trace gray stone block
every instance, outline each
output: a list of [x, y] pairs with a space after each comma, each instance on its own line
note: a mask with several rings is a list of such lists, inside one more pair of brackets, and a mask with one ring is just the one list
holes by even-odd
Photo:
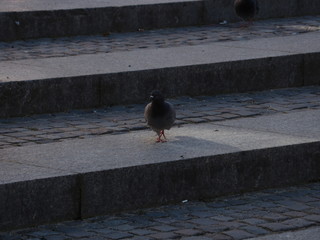
[[20, 116], [38, 113], [55, 112], [61, 112], [76, 108], [94, 107], [99, 105], [99, 78], [92, 76], [81, 76], [81, 77], [53, 79], [47, 79], [28, 81], [11, 82], [4, 84], [0, 84], [0, 98], [1, 106], [0, 117]]
[[[182, 201], [186, 199], [190, 200], [211, 198], [228, 194], [233, 194], [272, 187], [277, 187], [318, 180], [320, 175], [320, 146], [318, 130], [319, 109], [246, 119], [246, 128], [241, 120], [229, 120], [219, 124], [192, 124], [173, 129], [167, 135], [169, 142], [160, 145], [154, 142], [154, 137], [150, 131], [137, 131], [124, 134], [102, 136], [98, 137], [22, 147], [0, 149], [0, 212], [0, 229], [13, 228], [48, 222], [91, 216]], [[236, 205], [225, 214], [233, 218], [246, 217], [236, 209], [247, 211], [247, 207], [242, 206], [243, 201], [235, 199], [230, 201]], [[286, 201], [282, 203], [287, 208], [308, 210], [311, 206], [317, 206], [318, 202], [309, 202], [306, 206], [292, 199], [292, 203]], [[152, 212], [147, 215], [155, 217], [170, 217], [168, 212]], [[208, 208], [204, 206], [192, 207], [197, 213]], [[186, 219], [181, 210], [177, 208], [178, 219]], [[238, 223], [226, 222], [224, 226], [234, 227]], [[270, 124], [274, 127], [269, 131], [270, 116], [276, 124]], [[127, 224], [116, 220], [113, 225]], [[268, 213], [263, 210], [261, 214]], [[285, 131], [282, 125], [286, 126]]]
[[304, 57], [304, 85], [308, 86], [309, 85], [320, 85], [320, 53], [317, 53], [313, 54], [306, 54]]
[[[67, 1], [64, 3], [57, 3], [33, 1], [26, 3], [15, 3], [8, 6], [3, 3], [4, 7], [0, 5], [0, 9], [3, 9], [0, 15], [0, 41], [10, 41], [20, 39], [47, 37], [53, 37], [77, 35], [100, 34], [111, 32], [136, 31], [139, 29], [148, 29], [185, 26], [217, 23], [224, 20], [229, 22], [240, 20], [235, 14], [233, 8], [233, 1], [215, 0], [196, 1], [188, 0], [165, 1], [161, 0], [155, 1], [135, 1], [135, 2], [123, 0], [110, 3], [111, 2], [102, 3], [98, 1], [91, 1], [90, 4], [83, 2], [77, 2], [72, 5]], [[318, 0], [307, 0], [303, 1], [295, 0], [260, 0], [260, 13], [257, 18], [272, 18], [289, 17], [307, 15], [315, 15], [320, 13], [320, 5]], [[24, 9], [30, 9], [28, 12]]]
[[318, 142], [308, 144], [294, 145], [276, 148], [248, 151], [205, 157], [200, 157], [186, 161], [177, 161], [131, 167], [85, 174], [83, 176], [82, 203], [82, 217], [88, 217], [108, 213], [180, 201], [186, 199], [212, 198], [212, 197], [266, 188], [284, 186], [319, 179], [320, 173], [320, 146]]
[[84, 8], [66, 9], [43, 9], [40, 11], [5, 12], [0, 15], [0, 23], [6, 31], [1, 31], [0, 36], [0, 41], [11, 41], [19, 39], [80, 35], [101, 34], [109, 32], [117, 32], [136, 31], [139, 29], [148, 29], [170, 27], [175, 27], [202, 24], [202, 3], [199, 1], [187, 1], [183, 2], [179, 1], [178, 2], [146, 4], [128, 4], [123, 6], [119, 6], [106, 3], [106, 7], [92, 8], [88, 7]]
[[303, 60], [302, 56], [297, 55], [279, 57], [227, 62], [180, 67], [129, 72], [108, 75], [102, 80], [101, 85], [102, 92], [101, 99], [101, 105], [125, 104], [132, 102], [141, 102], [146, 101], [147, 95], [152, 89], [161, 89], [169, 97], [184, 95], [194, 96], [201, 95], [212, 95], [217, 94], [265, 90], [274, 88], [297, 87], [303, 85]]
[[37, 179], [29, 181], [24, 181], [0, 185], [0, 230], [12, 229], [13, 228], [57, 221], [76, 219], [80, 217], [79, 207], [80, 199], [80, 190], [76, 176], [59, 176], [61, 177], [42, 179]]
[[[0, 80], [0, 100], [1, 104], [0, 117], [9, 117], [40, 113], [64, 111], [77, 108], [90, 108], [108, 105], [139, 103], [146, 102], [149, 94], [153, 89], [160, 89], [169, 97], [188, 95], [192, 96], [255, 91], [279, 88], [294, 87], [319, 83], [319, 70], [318, 63], [319, 53], [318, 32], [293, 36], [221, 43], [214, 43], [206, 45], [188, 46], [130, 51], [56, 58], [34, 59], [0, 62], [1, 75]], [[296, 44], [304, 41], [304, 45]]]

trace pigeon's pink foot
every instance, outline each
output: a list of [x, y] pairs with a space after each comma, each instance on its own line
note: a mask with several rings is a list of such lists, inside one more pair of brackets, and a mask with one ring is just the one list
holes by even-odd
[[160, 133], [160, 137], [162, 135], [163, 136], [165, 140], [167, 140], [165, 134], [164, 135], [164, 131], [163, 129]]
[[[165, 135], [164, 134], [164, 130], [161, 130], [159, 136], [156, 140], [156, 142], [166, 142], [167, 141]], [[165, 139], [161, 139], [162, 135], [164, 138]]]
[[167, 141], [165, 140], [164, 140], [159, 137], [156, 139], [156, 142], [162, 142], [162, 143]]

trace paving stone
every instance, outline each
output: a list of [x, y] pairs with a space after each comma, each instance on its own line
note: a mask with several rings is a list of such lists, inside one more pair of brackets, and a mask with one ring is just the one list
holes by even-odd
[[262, 218], [267, 220], [274, 221], [281, 221], [287, 219], [288, 219], [288, 217], [280, 214], [274, 213], [268, 213], [270, 214], [263, 215], [263, 217]]
[[[207, 206], [214, 208], [219, 208], [219, 209], [229, 206], [229, 204], [225, 201], [219, 201], [221, 202], [217, 202], [207, 203]], [[215, 209], [214, 209], [215, 211], [217, 210]]]
[[128, 223], [128, 221], [123, 219], [107, 219], [105, 220], [101, 223], [108, 227], [112, 226], [116, 226], [126, 224]]
[[141, 236], [154, 234], [157, 232], [149, 229], [140, 228], [142, 229], [135, 229], [128, 231], [131, 233], [137, 235], [141, 235]]
[[161, 232], [163, 233], [158, 233], [147, 236], [155, 239], [176, 239], [180, 237], [176, 234], [172, 232]]
[[125, 238], [122, 240], [153, 240], [153, 239], [148, 237], [142, 236], [134, 236], [129, 238]]
[[301, 228], [308, 227], [316, 224], [314, 223], [316, 222], [305, 220], [307, 219], [301, 218], [294, 218], [296, 219], [292, 219], [284, 221], [282, 223], [287, 225], [294, 226], [297, 228]]
[[311, 221], [320, 223], [320, 215], [316, 214], [318, 215], [315, 214], [313, 215], [308, 215], [303, 218], [310, 221]]
[[306, 215], [306, 213], [297, 211], [290, 211], [288, 212], [284, 212], [283, 214], [287, 216], [294, 217], [302, 217]]
[[211, 217], [215, 215], [215, 213], [211, 211], [207, 211], [209, 210], [205, 211], [200, 211], [192, 212], [191, 215], [197, 217], [202, 218]]
[[309, 202], [308, 205], [311, 205], [309, 206], [320, 208], [320, 201], [316, 201], [314, 202]]
[[233, 238], [227, 235], [223, 234], [209, 234], [205, 236], [209, 237], [210, 239], [217, 240], [232, 240]]
[[[279, 201], [278, 203], [289, 209], [298, 211], [302, 211], [307, 209], [310, 208], [308, 205], [294, 201], [288, 200], [286, 201]], [[311, 204], [310, 202], [309, 204]]]
[[170, 217], [167, 217], [163, 218], [157, 218], [154, 220], [161, 223], [170, 224], [178, 221], [179, 219], [174, 218]]
[[305, 203], [312, 202], [316, 202], [320, 199], [311, 196], [301, 195], [299, 196], [297, 196], [293, 198], [293, 200], [297, 201], [301, 202], [300, 201]]
[[137, 227], [128, 224], [124, 224], [122, 225], [114, 226], [111, 228], [117, 230], [122, 231], [126, 231], [131, 230], [136, 228]]
[[29, 236], [41, 238], [41, 237], [53, 235], [58, 235], [59, 233], [55, 231], [47, 230], [38, 230], [40, 231], [30, 232], [28, 234]]
[[248, 225], [244, 223], [239, 221], [240, 220], [239, 218], [237, 222], [237, 220], [226, 222], [220, 222], [219, 225], [230, 229], [237, 228], [239, 228], [243, 226], [244, 226]]
[[158, 226], [155, 226], [151, 227], [151, 229], [163, 232], [168, 232], [177, 230], [177, 228], [172, 226], [166, 225], [162, 225]]
[[97, 235], [109, 236], [111, 234], [115, 233], [115, 230], [110, 229], [106, 228], [101, 228], [103, 229], [96, 229], [92, 230], [93, 232], [99, 234]]
[[[92, 236], [94, 237], [81, 238], [81, 240], [105, 240], [106, 238], [99, 236]], [[71, 239], [67, 239], [65, 240], [69, 240]]]
[[211, 225], [216, 224], [219, 222], [217, 221], [206, 218], [197, 218], [199, 219], [195, 219], [189, 220], [189, 222], [200, 225]]
[[267, 221], [262, 219], [254, 218], [251, 218], [247, 219], [242, 219], [241, 221], [252, 225], [256, 225], [260, 224], [267, 223]]
[[[60, 235], [52, 235], [50, 236], [45, 236], [45, 240], [65, 240], [70, 239], [69, 237]], [[93, 238], [96, 240], [100, 240], [99, 238], [95, 237]], [[89, 238], [85, 238], [83, 239], [89, 240]]]
[[225, 234], [232, 237], [233, 239], [238, 240], [247, 238], [254, 237], [254, 235], [245, 231], [241, 230], [232, 230], [223, 232]]
[[316, 208], [310, 208], [312, 209], [308, 209], [303, 212], [305, 212], [309, 214], [316, 214], [320, 215], [320, 209]]
[[211, 240], [213, 239], [208, 237], [202, 236], [193, 236], [191, 237], [182, 237], [181, 240]]
[[288, 209], [284, 207], [275, 207], [273, 208], [272, 208], [267, 209], [271, 212], [281, 214], [285, 216], [287, 216], [283, 213], [288, 212]]
[[113, 232], [115, 233], [108, 234], [107, 237], [111, 239], [117, 239], [115, 240], [126, 238], [128, 238], [134, 235], [124, 232]]
[[196, 226], [196, 229], [200, 229], [199, 230], [204, 232], [207, 233], [217, 233], [231, 229], [230, 228], [229, 226], [219, 225], [202, 225], [200, 226]]
[[212, 209], [205, 204], [201, 202], [197, 202], [193, 203], [194, 202], [190, 202], [188, 203], [190, 204], [186, 205], [189, 211], [194, 212], [209, 211]]
[[60, 231], [66, 235], [70, 237], [80, 238], [81, 237], [89, 237], [93, 235], [93, 233], [88, 232], [81, 229], [82, 228], [77, 228], [65, 226], [66, 227], [61, 227], [57, 228], [57, 231]]
[[253, 206], [265, 208], [271, 208], [278, 207], [280, 206], [276, 203], [272, 202], [261, 201], [257, 201], [257, 202], [252, 203]]
[[[180, 221], [180, 222], [173, 223], [172, 225], [177, 227], [181, 229], [183, 229], [190, 228], [188, 229], [199, 227], [197, 224], [184, 221]], [[189, 220], [188, 218], [187, 220]]]
[[[256, 207], [251, 204], [248, 204], [244, 205], [240, 205], [232, 206], [231, 209], [233, 209], [237, 211], [249, 211], [254, 209], [256, 208], [258, 207]], [[233, 205], [232, 202], [231, 204]]]
[[263, 228], [256, 226], [242, 226], [244, 227], [240, 227], [240, 229], [245, 230], [245, 231], [255, 235], [265, 235], [270, 233], [271, 232]]
[[224, 222], [226, 221], [230, 221], [234, 220], [234, 218], [226, 216], [219, 215], [219, 216], [210, 217], [211, 219]]
[[180, 230], [174, 232], [180, 235], [187, 236], [192, 236], [201, 235], [202, 233], [203, 232], [195, 229], [183, 229], [181, 230]]
[[297, 228], [298, 227], [288, 225], [281, 223], [264, 223], [266, 224], [262, 224], [258, 225], [264, 228], [268, 229], [275, 232], [284, 231], [292, 230]]
[[170, 216], [167, 214], [169, 213], [167, 213], [163, 211], [149, 211], [151, 212], [147, 212], [146, 215], [147, 216], [157, 218], [161, 218]]

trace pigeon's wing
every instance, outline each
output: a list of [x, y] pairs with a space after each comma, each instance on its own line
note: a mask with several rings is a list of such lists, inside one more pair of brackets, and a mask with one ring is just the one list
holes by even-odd
[[144, 117], [147, 123], [148, 124], [149, 124], [151, 116], [151, 103], [150, 103], [146, 105], [144, 112]]
[[165, 119], [165, 126], [164, 128], [169, 130], [173, 125], [175, 121], [176, 117], [176, 112], [172, 104], [171, 104], [167, 102], [166, 101], [167, 113]]

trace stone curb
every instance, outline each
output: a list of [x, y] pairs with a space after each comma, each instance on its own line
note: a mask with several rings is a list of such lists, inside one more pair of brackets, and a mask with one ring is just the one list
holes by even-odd
[[204, 199], [274, 187], [279, 187], [318, 180], [320, 176], [319, 153], [320, 141], [262, 149], [243, 151], [219, 155], [192, 158], [183, 160], [136, 166], [70, 175], [5, 184], [0, 184], [0, 196], [5, 196], [0, 199], [1, 203], [0, 231], [45, 223], [76, 219], [87, 218], [93, 216], [133, 209], [142, 208], [181, 201], [185, 199], [193, 200]]
[[0, 99], [1, 105], [0, 118], [23, 116], [33, 114], [60, 112], [76, 109], [91, 108], [124, 104], [142, 103], [147, 101], [147, 95], [154, 89], [160, 89], [165, 92], [167, 97], [210, 95], [229, 93], [236, 93], [267, 90], [271, 89], [319, 85], [319, 69], [320, 53], [311, 53], [257, 58], [215, 63], [167, 67], [156, 69], [150, 69], [90, 75], [28, 81], [0, 82]]
[[[43, 9], [32, 11], [25, 11], [14, 10], [6, 12], [1, 12], [0, 17], [0, 41], [10, 41], [33, 38], [71, 36], [78, 35], [107, 34], [110, 32], [117, 32], [136, 31], [140, 29], [149, 29], [188, 26], [218, 23], [222, 21], [226, 21], [230, 22], [239, 20], [236, 16], [233, 9], [233, 1], [205, 0], [207, 1], [180, 1], [174, 2], [154, 1], [150, 2], [146, 1], [141, 4], [133, 4], [129, 2], [120, 6], [106, 3], [106, 7], [80, 8], [70, 9], [70, 6], [66, 6], [66, 9], [55, 9], [49, 10]], [[260, 0], [260, 13], [258, 18], [262, 19], [271, 18], [290, 17], [308, 15], [316, 15], [320, 13], [320, 4], [318, 0], [297, 1], [287, 0]]]

